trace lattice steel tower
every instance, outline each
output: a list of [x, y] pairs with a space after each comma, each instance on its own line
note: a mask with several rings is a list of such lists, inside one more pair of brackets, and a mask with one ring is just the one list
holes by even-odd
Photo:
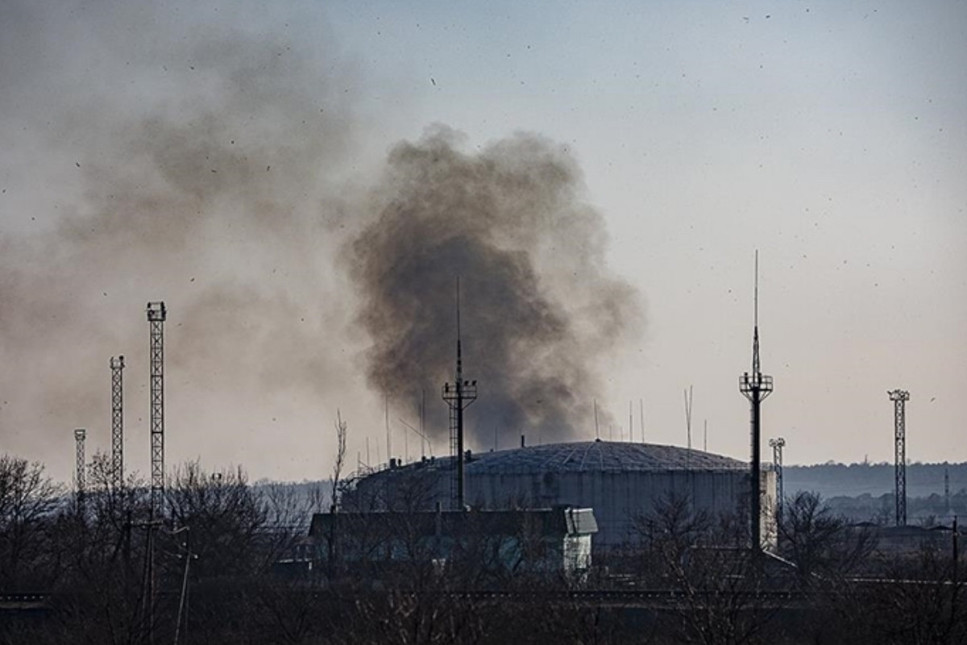
[[85, 500], [86, 488], [86, 470], [85, 447], [86, 429], [79, 428], [74, 430], [76, 459], [75, 472], [75, 485], [77, 505], [78, 512], [83, 513]]
[[890, 400], [894, 402], [895, 440], [895, 489], [896, 511], [896, 526], [906, 526], [906, 470], [905, 447], [905, 403], [911, 397], [908, 391], [897, 389], [888, 392]]
[[751, 412], [751, 455], [750, 472], [751, 476], [750, 495], [750, 517], [751, 545], [754, 552], [761, 551], [761, 451], [760, 447], [761, 427], [761, 403], [773, 390], [773, 377], [761, 373], [759, 353], [758, 317], [758, 254], [756, 250], [755, 259], [754, 317], [752, 373], [745, 372], [740, 378], [739, 389], [750, 402]]
[[147, 318], [149, 323], [150, 347], [150, 430], [151, 474], [151, 507], [152, 519], [160, 513], [163, 501], [164, 483], [164, 427], [163, 324], [166, 318], [165, 302], [149, 302], [147, 306]]
[[124, 485], [123, 460], [123, 390], [122, 373], [124, 366], [124, 356], [119, 356], [110, 358], [112, 405], [112, 459], [111, 482], [113, 490], [118, 490]]
[[782, 520], [782, 509], [784, 501], [783, 472], [783, 460], [782, 453], [785, 442], [784, 438], [780, 437], [768, 440], [773, 450], [773, 459], [776, 476], [777, 493], [776, 508], [776, 516], [777, 522]]
[[447, 403], [449, 407], [450, 433], [450, 441], [451, 453], [456, 461], [456, 469], [454, 483], [455, 491], [452, 491], [454, 507], [461, 510], [465, 509], [465, 476], [464, 472], [465, 462], [463, 422], [463, 412], [477, 397], [477, 388], [476, 381], [464, 380], [462, 372], [462, 356], [460, 326], [460, 303], [459, 282], [458, 278], [457, 283], [457, 307], [456, 311], [457, 327], [456, 366], [455, 383], [445, 383], [442, 392], [442, 397]]

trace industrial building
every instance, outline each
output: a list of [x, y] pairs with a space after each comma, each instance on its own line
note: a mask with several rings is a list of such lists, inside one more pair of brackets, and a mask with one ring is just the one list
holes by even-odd
[[[478, 454], [464, 453], [465, 503], [473, 510], [570, 507], [593, 509], [598, 531], [594, 538], [594, 550], [618, 547], [635, 542], [634, 520], [653, 511], [657, 500], [673, 496], [689, 499], [696, 510], [717, 514], [749, 512], [750, 469], [749, 463], [702, 451], [673, 446], [596, 440], [533, 446]], [[344, 501], [354, 510], [426, 511], [438, 505], [452, 509], [456, 498], [456, 458], [433, 458], [406, 465], [397, 465], [361, 478]], [[775, 541], [771, 520], [775, 487], [775, 473], [770, 469], [761, 472], [762, 537], [766, 545]]]
[[565, 576], [569, 579], [577, 579], [587, 575], [591, 565], [592, 536], [598, 531], [592, 509], [563, 508], [519, 510], [477, 510], [468, 512], [438, 509], [431, 511], [394, 512], [385, 511], [322, 513], [313, 515], [309, 537], [315, 546], [316, 556], [324, 567], [331, 561], [351, 566], [355, 572], [368, 571], [374, 578], [411, 565], [431, 564], [440, 569], [458, 570], [464, 568], [499, 576], [524, 573]]

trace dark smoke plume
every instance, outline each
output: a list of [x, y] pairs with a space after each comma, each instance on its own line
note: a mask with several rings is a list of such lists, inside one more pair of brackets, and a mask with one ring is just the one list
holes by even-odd
[[432, 430], [439, 436], [447, 425], [439, 399], [442, 382], [454, 379], [455, 347], [455, 283], [461, 280], [464, 375], [479, 382], [479, 398], [467, 416], [480, 448], [491, 445], [495, 425], [505, 444], [522, 431], [544, 441], [563, 440], [593, 428], [592, 401], [603, 396], [603, 382], [598, 370], [602, 358], [616, 348], [640, 317], [637, 297], [631, 286], [608, 273], [604, 258], [606, 238], [601, 215], [581, 200], [581, 174], [571, 157], [545, 139], [524, 134], [492, 144], [475, 155], [460, 151], [454, 133], [440, 126], [416, 143], [401, 143], [390, 153], [387, 172], [377, 194], [378, 215], [352, 242], [347, 255], [363, 300], [358, 320], [374, 341], [367, 360], [370, 384], [403, 405], [416, 405], [426, 390]]

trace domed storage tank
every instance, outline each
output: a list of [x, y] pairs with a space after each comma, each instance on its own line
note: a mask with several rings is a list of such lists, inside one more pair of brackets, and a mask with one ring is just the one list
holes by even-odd
[[[733, 512], [748, 507], [749, 476], [747, 463], [720, 455], [672, 446], [623, 442], [587, 441], [536, 446], [470, 455], [465, 467], [467, 505], [479, 509], [544, 508], [565, 505], [582, 508], [593, 508], [599, 531], [594, 540], [595, 549], [616, 547], [634, 540], [633, 526], [635, 518], [653, 511], [655, 501], [669, 495], [684, 496], [691, 500], [695, 508], [716, 514]], [[444, 508], [451, 508], [455, 497], [454, 460], [449, 457], [426, 460], [377, 472], [360, 479], [346, 501], [360, 509], [416, 510], [434, 508], [438, 502]], [[763, 471], [763, 509], [771, 509], [775, 483], [774, 472]]]

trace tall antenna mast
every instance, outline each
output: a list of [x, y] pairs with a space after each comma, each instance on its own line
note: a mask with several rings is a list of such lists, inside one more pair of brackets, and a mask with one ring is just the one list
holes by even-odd
[[462, 362], [462, 353], [460, 319], [460, 280], [457, 276], [456, 285], [456, 319], [457, 329], [456, 352], [456, 371], [454, 384], [444, 383], [442, 398], [448, 403], [450, 415], [450, 427], [451, 453], [455, 457], [456, 467], [454, 483], [453, 500], [455, 508], [462, 510], [466, 509], [465, 496], [465, 477], [464, 468], [465, 464], [463, 419], [465, 410], [477, 397], [477, 380], [470, 381], [463, 379]]
[[120, 490], [124, 483], [123, 462], [123, 392], [122, 373], [124, 366], [124, 357], [123, 355], [110, 358], [112, 405], [112, 458], [111, 481], [113, 490]]
[[641, 439], [642, 443], [645, 443], [645, 434], [644, 413], [643, 398], [639, 398], [639, 422], [641, 434]]
[[82, 516], [84, 512], [86, 489], [86, 470], [85, 447], [86, 429], [79, 428], [74, 430], [75, 444], [75, 458], [76, 462], [75, 471], [75, 483], [77, 512]]
[[686, 423], [686, 443], [688, 451], [691, 451], [692, 446], [691, 431], [691, 419], [693, 395], [693, 389], [691, 385], [690, 387], [684, 390], [684, 399]]
[[596, 399], [593, 399], [593, 410], [595, 430], [595, 434], [596, 440], [600, 440], [598, 417], [597, 410]]
[[739, 390], [750, 402], [751, 430], [750, 497], [750, 523], [751, 545], [754, 555], [761, 551], [761, 449], [760, 443], [761, 431], [761, 403], [773, 390], [773, 380], [771, 376], [763, 375], [760, 368], [758, 322], [758, 252], [756, 249], [755, 259], [753, 352], [751, 375], [747, 372], [740, 376]]
[[389, 420], [388, 401], [388, 393], [384, 393], [384, 414], [386, 438], [387, 456], [387, 466], [391, 463], [392, 458], [391, 453], [391, 440]]
[[895, 440], [895, 486], [896, 526], [905, 526], [907, 521], [906, 504], [906, 470], [905, 447], [905, 403], [911, 397], [908, 391], [898, 389], [888, 392], [890, 400], [894, 402]]
[[950, 488], [949, 474], [949, 470], [945, 463], [944, 474], [944, 486], [945, 508], [945, 514], [949, 516], [951, 513]]
[[773, 461], [776, 474], [777, 497], [776, 504], [776, 521], [781, 523], [784, 500], [783, 469], [783, 448], [785, 445], [785, 438], [779, 437], [774, 439], [769, 439], [769, 444], [773, 451]]
[[629, 400], [629, 435], [628, 439], [629, 443], [633, 441], [633, 404], [631, 400]]
[[149, 302], [147, 306], [147, 317], [149, 324], [150, 348], [150, 438], [151, 468], [151, 520], [155, 519], [162, 510], [164, 487], [164, 370], [163, 325], [166, 318], [166, 310], [164, 302]]

